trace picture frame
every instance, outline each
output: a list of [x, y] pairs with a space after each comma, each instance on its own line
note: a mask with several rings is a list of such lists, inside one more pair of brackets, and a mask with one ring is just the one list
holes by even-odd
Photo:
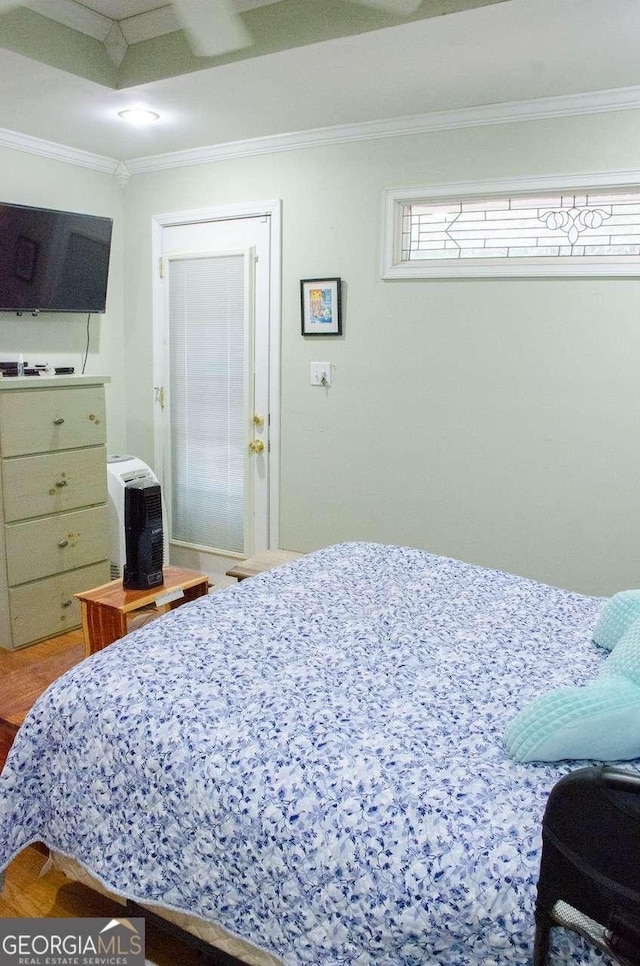
[[341, 278], [314, 278], [300, 280], [301, 310], [301, 331], [303, 336], [338, 336], [342, 334]]

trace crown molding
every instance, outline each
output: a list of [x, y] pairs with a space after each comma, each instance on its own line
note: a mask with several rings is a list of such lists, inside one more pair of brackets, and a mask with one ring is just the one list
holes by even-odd
[[0, 128], [0, 146], [27, 153], [84, 167], [104, 173], [115, 174], [121, 164], [118, 160], [31, 136]]
[[237, 141], [127, 160], [126, 165], [132, 175], [158, 171], [190, 165], [214, 162], [353, 141], [361, 141], [427, 133], [459, 128], [510, 123], [547, 118], [592, 114], [640, 108], [640, 86], [628, 88], [510, 102], [361, 123], [312, 129], [304, 131]]
[[576, 116], [626, 110], [640, 109], [640, 86], [627, 88], [518, 101], [346, 125], [335, 126], [231, 142], [122, 161], [0, 128], [0, 146], [74, 164], [116, 176], [122, 185], [133, 175], [154, 172], [187, 166], [355, 141], [362, 141], [427, 133], [459, 128], [502, 124], [556, 117]]
[[24, 5], [35, 12], [99, 41], [103, 42], [107, 36], [114, 23], [112, 19], [93, 10], [83, 4], [74, 0], [28, 0]]

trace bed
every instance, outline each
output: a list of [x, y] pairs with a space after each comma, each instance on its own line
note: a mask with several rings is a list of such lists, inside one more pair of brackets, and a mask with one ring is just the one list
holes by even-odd
[[[550, 787], [576, 763], [518, 764], [507, 757], [502, 744], [503, 729], [528, 700], [551, 687], [579, 684], [594, 676], [605, 657], [591, 642], [591, 631], [604, 601], [411, 548], [347, 542], [327, 548], [170, 612], [76, 666], [40, 697], [18, 734], [0, 781], [0, 869], [28, 844], [40, 840], [112, 891], [143, 904], [197, 917], [288, 966], [441, 966], [524, 966], [530, 962], [542, 815]], [[574, 965], [599, 961], [575, 936], [556, 929], [555, 952]]]

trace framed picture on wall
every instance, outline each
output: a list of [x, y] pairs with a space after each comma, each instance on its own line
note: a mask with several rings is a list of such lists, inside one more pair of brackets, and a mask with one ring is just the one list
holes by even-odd
[[342, 335], [341, 300], [341, 278], [329, 278], [327, 279], [304, 279], [300, 281], [301, 293], [301, 330], [303, 336], [312, 335]]

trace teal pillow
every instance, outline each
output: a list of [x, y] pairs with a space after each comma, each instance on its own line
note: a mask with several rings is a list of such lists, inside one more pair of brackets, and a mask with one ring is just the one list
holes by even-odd
[[613, 649], [626, 631], [635, 621], [640, 619], [640, 590], [627, 590], [616, 594], [607, 601], [594, 628], [592, 636], [594, 643], [609, 650]]
[[598, 680], [585, 687], [565, 688], [537, 697], [514, 719], [505, 731], [504, 742], [507, 753], [517, 761], [557, 761], [565, 759], [593, 759], [607, 761], [628, 760], [640, 756], [640, 688], [622, 676], [617, 675]]
[[505, 731], [504, 742], [507, 752], [517, 761], [556, 761], [566, 759], [592, 759], [608, 761], [628, 760], [640, 757], [640, 619], [631, 624], [607, 659], [596, 680], [584, 687], [561, 688], [536, 698], [518, 714]]
[[640, 691], [640, 620], [636, 620], [627, 630], [605, 662], [597, 678], [604, 680], [611, 677], [623, 677], [632, 682]]

